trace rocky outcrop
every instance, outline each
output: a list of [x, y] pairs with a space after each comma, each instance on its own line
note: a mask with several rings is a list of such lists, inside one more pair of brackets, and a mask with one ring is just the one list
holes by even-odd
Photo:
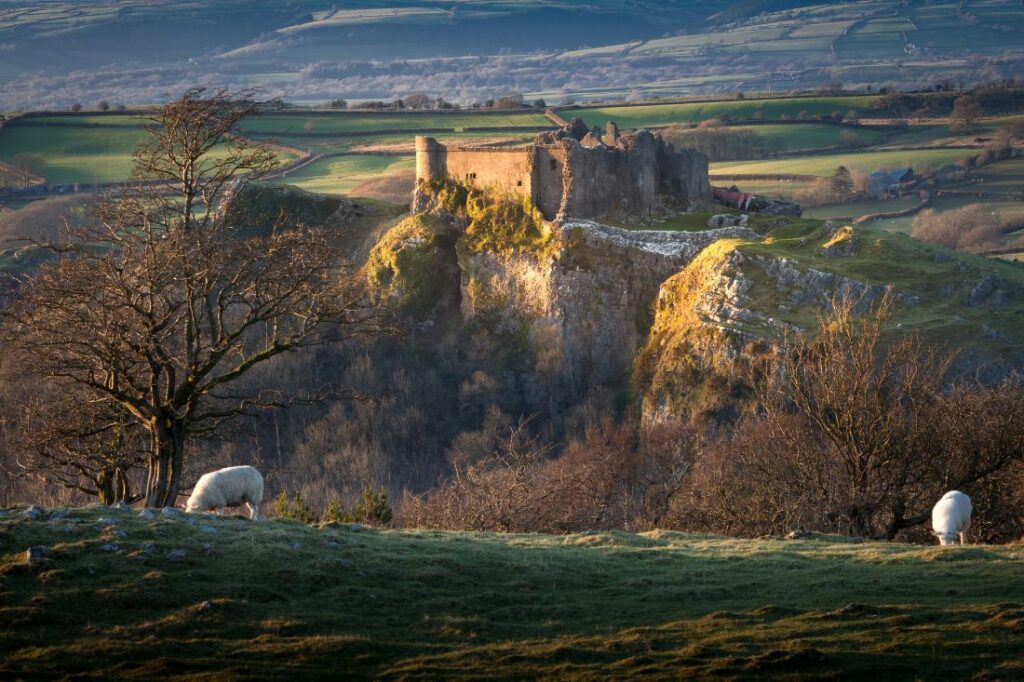
[[631, 231], [587, 221], [573, 221], [553, 226], [556, 246], [543, 259], [516, 254], [460, 253], [462, 276], [462, 310], [467, 319], [491, 316], [504, 331], [519, 329], [538, 357], [544, 357], [548, 382], [546, 399], [568, 405], [596, 386], [626, 387], [637, 352], [645, 342], [653, 320], [651, 310], [663, 282], [674, 275], [705, 248], [723, 238], [758, 239], [756, 234], [742, 227], [696, 232]]

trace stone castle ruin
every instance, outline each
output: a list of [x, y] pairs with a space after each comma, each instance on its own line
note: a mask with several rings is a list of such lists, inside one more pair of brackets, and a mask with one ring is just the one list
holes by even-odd
[[[678, 150], [659, 135], [643, 130], [630, 134], [620, 134], [618, 127], [610, 121], [604, 134], [598, 129], [589, 130], [579, 118], [557, 131], [540, 133], [530, 146], [487, 147], [466, 147], [446, 146], [429, 137], [416, 137], [416, 172], [417, 188], [423, 183], [448, 177], [472, 186], [529, 198], [547, 221], [570, 218], [595, 219], [611, 215], [632, 219], [645, 220], [671, 209], [692, 209], [709, 205], [712, 199], [708, 175], [708, 160], [705, 155], [687, 150]], [[412, 210], [421, 199], [417, 189]]]

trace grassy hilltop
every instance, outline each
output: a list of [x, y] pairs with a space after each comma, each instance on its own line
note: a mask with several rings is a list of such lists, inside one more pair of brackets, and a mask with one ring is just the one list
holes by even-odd
[[[560, 536], [377, 530], [345, 526], [311, 527], [280, 520], [259, 522], [201, 516], [147, 519], [111, 508], [74, 509], [27, 520], [23, 508], [2, 510], [0, 528], [0, 678], [87, 674], [99, 677], [277, 679], [316, 677], [610, 678], [629, 675], [800, 678], [963, 679], [979, 673], [986, 680], [1024, 675], [1024, 579], [1022, 546], [946, 548], [851, 542], [843, 538], [737, 540], [660, 531], [638, 534], [610, 532]], [[46, 546], [46, 559], [29, 565], [24, 554], [28, 546]]]

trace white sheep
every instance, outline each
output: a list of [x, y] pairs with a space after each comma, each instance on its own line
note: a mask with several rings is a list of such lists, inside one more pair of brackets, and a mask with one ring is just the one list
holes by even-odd
[[966, 494], [954, 490], [946, 493], [934, 506], [932, 512], [932, 519], [933, 533], [940, 541], [941, 545], [947, 545], [954, 544], [958, 535], [961, 545], [965, 544], [965, 535], [971, 523], [972, 505], [970, 498]]
[[207, 473], [200, 478], [186, 504], [186, 511], [190, 513], [197, 511], [216, 511], [220, 515], [226, 507], [237, 507], [247, 503], [250, 510], [250, 519], [258, 520], [259, 507], [262, 499], [264, 485], [262, 475], [252, 466], [234, 466]]

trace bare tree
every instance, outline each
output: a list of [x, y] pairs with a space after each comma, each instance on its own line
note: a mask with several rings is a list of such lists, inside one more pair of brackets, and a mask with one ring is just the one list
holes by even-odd
[[261, 408], [281, 406], [288, 402], [273, 392], [244, 390], [239, 380], [255, 368], [283, 354], [336, 337], [361, 333], [361, 287], [323, 231], [299, 228], [246, 238], [220, 218], [226, 191], [241, 178], [256, 179], [275, 167], [274, 153], [267, 148], [231, 135], [239, 120], [257, 111], [246, 93], [192, 91], [161, 109], [148, 127], [150, 138], [136, 153], [134, 181], [123, 194], [101, 205], [96, 226], [70, 231], [60, 244], [49, 245], [64, 257], [20, 282], [20, 294], [5, 313], [5, 335], [27, 370], [59, 387], [80, 392], [103, 415], [125, 415], [147, 435], [145, 504], [151, 508], [174, 504], [181, 483], [189, 441], [218, 434], [231, 421]]
[[994, 387], [949, 383], [953, 357], [930, 352], [914, 335], [889, 336], [885, 326], [896, 300], [888, 293], [865, 314], [858, 314], [856, 301], [838, 301], [813, 338], [791, 338], [777, 359], [764, 361], [760, 375], [753, 380], [762, 413], [748, 421], [731, 445], [748, 484], [760, 489], [764, 517], [803, 522], [829, 530], [892, 539], [899, 531], [926, 522], [931, 505], [949, 488], [968, 487], [1024, 457], [1024, 433], [1019, 386], [1012, 383]]
[[952, 113], [953, 126], [956, 130], [969, 132], [982, 114], [982, 110], [981, 106], [975, 98], [968, 95], [963, 95], [955, 100]]
[[38, 175], [45, 164], [43, 157], [37, 154], [26, 152], [15, 155], [11, 160], [11, 165], [17, 172], [25, 188], [28, 188], [31, 183]]

